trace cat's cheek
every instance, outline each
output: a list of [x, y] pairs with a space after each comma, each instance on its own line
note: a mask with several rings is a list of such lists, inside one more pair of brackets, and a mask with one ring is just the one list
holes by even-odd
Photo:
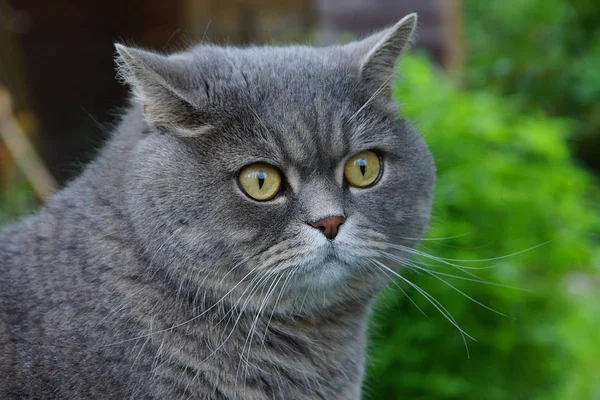
[[230, 200], [224, 209], [227, 215], [223, 220], [226, 221], [223, 229], [230, 236], [232, 241], [245, 245], [256, 247], [256, 243], [269, 243], [274, 244], [286, 235], [286, 231], [289, 229], [290, 221], [293, 216], [293, 211], [292, 200], [285, 196], [279, 196], [267, 201], [255, 201], [239, 191], [235, 193], [230, 194]]

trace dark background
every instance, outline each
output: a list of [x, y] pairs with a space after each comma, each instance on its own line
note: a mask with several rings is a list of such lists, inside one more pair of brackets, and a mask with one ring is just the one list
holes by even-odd
[[53, 175], [61, 182], [77, 174], [80, 164], [90, 157], [107, 132], [106, 124], [114, 121], [114, 115], [124, 104], [127, 88], [116, 81], [113, 59], [115, 42], [122, 42], [166, 52], [180, 49], [201, 40], [233, 44], [318, 40], [322, 42], [333, 42], [343, 33], [366, 34], [396, 22], [399, 16], [418, 10], [420, 17], [419, 46], [424, 47], [438, 60], [442, 61], [449, 50], [444, 40], [442, 11], [435, 0], [393, 1], [379, 0], [347, 1], [343, 8], [337, 0], [268, 1], [210, 0], [201, 1], [127, 0], [80, 1], [52, 0], [10, 1], [2, 7], [3, 43], [1, 54], [0, 75], [10, 75], [4, 82], [15, 97], [17, 110], [32, 110], [37, 117], [38, 131], [36, 139], [43, 157]]

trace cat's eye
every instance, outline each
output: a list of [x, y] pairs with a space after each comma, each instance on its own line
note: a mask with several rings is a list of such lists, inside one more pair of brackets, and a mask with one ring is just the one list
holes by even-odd
[[373, 185], [379, 180], [382, 170], [381, 159], [375, 152], [368, 150], [359, 153], [351, 157], [347, 162], [344, 168], [344, 175], [349, 184], [356, 187], [363, 188]]
[[261, 201], [271, 200], [279, 191], [281, 186], [281, 175], [278, 169], [271, 165], [263, 163], [255, 163], [246, 166], [240, 170], [238, 179], [241, 187], [247, 195], [256, 200]]

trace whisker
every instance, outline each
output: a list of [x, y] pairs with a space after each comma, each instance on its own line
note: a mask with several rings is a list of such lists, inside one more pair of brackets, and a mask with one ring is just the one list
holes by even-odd
[[455, 319], [451, 315], [445, 307], [436, 299], [419, 286], [404, 277], [384, 264], [376, 260], [371, 260], [378, 265], [391, 273], [395, 276], [401, 279], [407, 283], [420, 293], [431, 302], [444, 316], [449, 317], [449, 321], [461, 332], [473, 340], [478, 341], [476, 340], [461, 328], [457, 324]]
[[417, 285], [396, 272], [384, 264], [376, 260], [371, 260], [378, 265], [404, 281], [416, 290], [422, 295], [458, 330], [462, 337], [466, 348], [468, 357], [470, 357], [467, 343], [465, 337], [467, 337], [474, 341], [478, 341], [470, 335], [460, 327], [450, 312], [434, 297], [428, 293], [423, 289]]
[[[251, 326], [247, 337], [241, 352], [240, 358], [240, 362], [238, 365], [238, 369], [236, 373], [236, 380], [243, 362], [245, 366], [244, 369], [244, 374], [247, 375], [248, 368], [250, 364], [251, 345], [258, 325], [258, 322], [266, 304], [270, 298], [277, 285], [284, 275], [279, 275], [279, 277], [273, 281], [272, 281], [270, 286], [266, 293], [262, 302], [260, 305], [253, 322]], [[244, 353], [246, 349], [246, 345], [248, 347], [246, 359], [244, 361]], [[244, 386], [246, 380], [244, 378]]]
[[502, 316], [510, 318], [506, 315], [482, 303], [468, 295], [453, 285], [442, 278], [434, 274], [431, 271], [424, 269], [419, 268], [424, 271], [434, 278], [439, 280], [453, 289], [462, 295], [466, 298], [470, 300], [484, 308], [489, 310]]
[[352, 116], [347, 120], [347, 122], [351, 122], [360, 112], [370, 104], [372, 100], [376, 98], [385, 88], [388, 85], [395, 75], [396, 74], [393, 74], [387, 78], [373, 94]]
[[[398, 262], [410, 268], [414, 268], [418, 270], [439, 275], [461, 280], [474, 282], [481, 283], [487, 285], [522, 291], [532, 293], [530, 290], [514, 286], [506, 285], [495, 282], [487, 281], [482, 279], [478, 277], [474, 278], [470, 278], [447, 273], [442, 272], [426, 268], [421, 265], [417, 264], [413, 261], [408, 259], [404, 259], [395, 255], [385, 252], [380, 252], [381, 255], [390, 260]], [[423, 263], [429, 266], [434, 266], [433, 264]]]
[[465, 233], [453, 236], [437, 238], [423, 238], [403, 237], [398, 237], [398, 239], [406, 240], [423, 241], [437, 241], [448, 240], [466, 236], [471, 234], [474, 232], [467, 232], [469, 233]]
[[253, 297], [269, 279], [274, 274], [268, 270], [264, 270], [258, 274], [251, 280], [246, 288], [241, 294], [236, 302], [231, 306], [229, 310], [221, 319], [219, 323], [223, 321], [229, 314], [230, 316], [229, 321], [233, 316], [234, 311], [238, 305], [242, 300], [247, 292], [250, 293], [242, 305], [237, 318], [235, 322], [232, 330], [226, 339], [230, 337], [247, 307], [250, 303]]
[[492, 240], [484, 244], [475, 246], [469, 246], [453, 245], [445, 243], [439, 243], [436, 245], [448, 248], [466, 250], [473, 250], [485, 248], [497, 242], [497, 238]]
[[400, 285], [394, 280], [392, 276], [389, 275], [386, 270], [382, 269], [379, 265], [375, 264], [372, 264], [375, 266], [391, 280], [396, 286], [408, 299], [427, 319], [431, 319], [430, 318], [416, 303]]
[[[234, 305], [230, 309], [226, 315], [230, 313], [233, 318], [233, 311], [237, 306], [247, 291], [251, 288], [253, 289], [249, 290], [252, 292], [245, 301], [232, 328], [226, 338], [206, 357], [199, 362], [202, 364], [205, 362], [215, 354], [223, 347], [234, 332], [241, 318], [252, 298], [260, 289], [263, 284], [267, 282], [271, 271], [264, 271], [263, 273], [259, 273], [256, 277], [252, 279], [248, 286], [240, 296]], [[225, 317], [224, 317], [218, 322], [221, 322]]]
[[[404, 246], [391, 244], [392, 243], [385, 243], [388, 247], [408, 253], [413, 255], [420, 256], [439, 262], [439, 263], [451, 266], [459, 270], [465, 274], [479, 280], [479, 277], [476, 275], [464, 269], [473, 269], [471, 268], [462, 266], [454, 264], [445, 260], [440, 259], [437, 257], [421, 251]], [[473, 268], [474, 269], [485, 269], [483, 268]]]
[[[141, 338], [148, 337], [157, 334], [173, 330], [196, 320], [200, 318], [217, 306], [232, 292], [250, 275], [256, 271], [251, 270], [235, 285], [216, 302], [208, 308], [199, 314], [188, 320], [184, 322], [177, 324], [171, 326], [171, 327], [162, 329], [148, 334], [142, 335], [132, 338], [123, 340], [118, 342], [114, 342], [110, 344], [102, 345], [102, 347], [117, 345], [140, 339]], [[239, 266], [250, 258], [248, 258], [235, 265], [228, 273]]]
[[[495, 261], [512, 257], [516, 256], [535, 249], [545, 245], [553, 241], [552, 239], [548, 241], [544, 242], [526, 249], [517, 252], [502, 256], [483, 259], [471, 260], [457, 259], [434, 256], [424, 252], [414, 249], [409, 248], [405, 246], [388, 243], [385, 244], [390, 247], [409, 252], [410, 251], [414, 251], [416, 254], [433, 259], [437, 261], [439, 260], [456, 262], [460, 262], [473, 263], [482, 262]], [[491, 267], [470, 267], [460, 266], [461, 268], [472, 269], [486, 269]]]
[[[545, 245], [553, 241], [552, 239], [548, 241], [544, 242], [526, 249], [517, 252], [502, 256], [490, 258], [473, 260], [456, 259], [448, 258], [443, 258], [444, 260], [456, 262], [472, 263], [494, 261], [508, 258], [516, 256], [535, 249]], [[467, 266], [463, 268], [468, 268]]]
[[411, 254], [427, 258], [440, 263], [451, 266], [460, 270], [464, 273], [473, 277], [478, 278], [477, 276], [467, 271], [468, 270], [481, 270], [495, 268], [500, 265], [489, 266], [485, 267], [469, 267], [457, 264], [451, 262], [446, 259], [429, 254], [419, 250], [410, 248], [405, 246], [386, 243], [388, 247], [395, 249]]
[[271, 314], [267, 322], [267, 324], [263, 335], [261, 348], [262, 346], [264, 349], [264, 344], [270, 323], [272, 319], [276, 309], [277, 305], [280, 300], [280, 299], [292, 277], [293, 276], [295, 271], [291, 269], [283, 283], [280, 291], [278, 296], [275, 301], [274, 305], [273, 305]]
[[427, 269], [416, 265], [412, 265], [410, 266], [418, 269], [427, 271], [429, 273], [448, 277], [461, 280], [475, 282], [487, 285], [526, 292], [533, 293], [531, 290], [526, 289], [514, 286], [506, 285], [494, 282], [478, 279], [469, 278], [460, 276]]
[[[257, 274], [250, 282], [233, 306], [232, 305], [227, 313], [219, 322], [220, 323], [229, 314], [233, 315], [233, 311], [248, 290], [253, 291], [248, 297], [244, 303], [234, 324], [228, 335], [209, 355], [199, 362], [200, 365], [203, 364], [220, 350], [227, 342], [234, 332], [246, 308], [254, 294], [260, 289], [261, 285], [267, 281], [269, 276], [269, 271], [264, 271], [264, 272]], [[198, 371], [192, 379], [186, 386], [185, 391], [198, 376], [201, 370], [199, 368]]]

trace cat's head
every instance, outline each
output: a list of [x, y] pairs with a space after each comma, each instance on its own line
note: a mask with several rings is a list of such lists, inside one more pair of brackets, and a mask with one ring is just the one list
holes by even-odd
[[132, 86], [135, 101], [143, 113], [147, 132], [137, 143], [130, 160], [126, 180], [127, 208], [148, 262], [162, 270], [189, 295], [200, 293], [208, 287], [221, 294], [229, 290], [244, 297], [302, 299], [303, 307], [318, 307], [352, 296], [372, 295], [385, 282], [385, 275], [372, 264], [390, 244], [405, 240], [408, 246], [414, 246], [428, 225], [435, 167], [428, 149], [419, 134], [399, 116], [390, 91], [397, 59], [410, 42], [417, 22], [414, 13], [387, 30], [344, 46], [316, 47], [307, 46], [234, 48], [205, 45], [167, 56], [117, 45], [121, 77]]

